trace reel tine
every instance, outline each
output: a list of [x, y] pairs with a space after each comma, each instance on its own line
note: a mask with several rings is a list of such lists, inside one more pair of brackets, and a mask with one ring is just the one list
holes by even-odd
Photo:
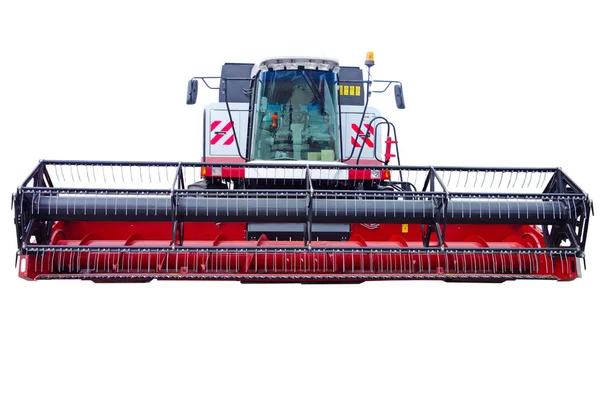
[[522, 253], [520, 251], [516, 254], [518, 254], [519, 272], [521, 275], [523, 272], [523, 266]]
[[67, 181], [64, 174], [64, 165], [61, 164], [60, 166], [60, 170], [62, 178], [62, 181], [65, 182]]
[[108, 252], [104, 254], [104, 257], [102, 257], [102, 268], [100, 268], [100, 255], [102, 254], [102, 250], [98, 249], [92, 249], [89, 254], [90, 260], [88, 263], [88, 273], [102, 273], [100, 272], [108, 273], [112, 272], [111, 269], [111, 262], [112, 252]]

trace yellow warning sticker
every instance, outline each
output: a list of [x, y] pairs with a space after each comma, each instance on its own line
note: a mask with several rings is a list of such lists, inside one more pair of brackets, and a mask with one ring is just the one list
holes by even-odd
[[402, 233], [408, 233], [408, 224], [402, 224]]
[[339, 90], [340, 95], [343, 96], [360, 96], [361, 90], [361, 86], [340, 85]]

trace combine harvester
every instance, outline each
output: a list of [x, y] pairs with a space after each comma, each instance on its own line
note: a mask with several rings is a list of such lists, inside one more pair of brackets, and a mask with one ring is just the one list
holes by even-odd
[[372, 55], [367, 54], [367, 80], [359, 67], [340, 67], [335, 60], [306, 58], [269, 59], [257, 64], [226, 63], [219, 77], [194, 77], [188, 84], [187, 104], [196, 103], [199, 82], [219, 92], [219, 102], [204, 107], [204, 149], [202, 162], [41, 161], [13, 196], [19, 252], [17, 263], [20, 277], [30, 280], [76, 278], [99, 282], [148, 281], [153, 279], [232, 280], [247, 282], [360, 282], [368, 280], [423, 279], [494, 282], [521, 278], [571, 280], [580, 276], [592, 203], [584, 192], [559, 168], [416, 167], [399, 165], [398, 139], [394, 125], [368, 104], [372, 93], [381, 93], [393, 86], [397, 108], [405, 108], [401, 82], [371, 80]]

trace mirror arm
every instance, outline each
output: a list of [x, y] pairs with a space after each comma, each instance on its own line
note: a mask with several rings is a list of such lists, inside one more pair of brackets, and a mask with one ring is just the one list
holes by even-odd
[[388, 90], [389, 87], [393, 84], [401, 84], [401, 82], [400, 81], [382, 80], [373, 80], [373, 83], [387, 83], [387, 85], [384, 89], [380, 90], [375, 90], [371, 91], [374, 93], [382, 93]]
[[218, 86], [216, 87], [211, 86], [206, 80], [209, 79], [221, 79], [221, 77], [194, 77], [189, 80], [193, 81], [197, 81], [201, 80], [207, 88], [214, 90], [218, 90], [219, 88]]

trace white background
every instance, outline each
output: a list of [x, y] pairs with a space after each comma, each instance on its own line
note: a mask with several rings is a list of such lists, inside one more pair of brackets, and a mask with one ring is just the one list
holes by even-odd
[[215, 100], [216, 92], [202, 91], [197, 106], [185, 106], [186, 80], [195, 75], [218, 75], [223, 62], [252, 62], [269, 55], [330, 55], [346, 65], [361, 65], [366, 51], [375, 51], [374, 78], [403, 80], [407, 110], [395, 110], [391, 93], [372, 100], [400, 129], [403, 163], [499, 166], [560, 166], [593, 196], [600, 194], [597, 137], [600, 133], [600, 63], [598, 58], [599, 14], [592, 1], [412, 2], [378, 1], [332, 4], [326, 1], [234, 2], [220, 1], [190, 3], [38, 1], [3, 2], [0, 11], [0, 128], [1, 138], [0, 399], [224, 398], [292, 399], [449, 398], [469, 399], [552, 398], [598, 399], [599, 349], [598, 319], [600, 264], [597, 217], [592, 221], [588, 247], [588, 268], [582, 279], [568, 283], [522, 281], [499, 284], [450, 284], [439, 282], [388, 282], [346, 286], [244, 285], [232, 283], [154, 282], [150, 284], [97, 285], [87, 282], [28, 282], [18, 279], [14, 263], [16, 243], [8, 198], [39, 159], [200, 160], [202, 104]]

